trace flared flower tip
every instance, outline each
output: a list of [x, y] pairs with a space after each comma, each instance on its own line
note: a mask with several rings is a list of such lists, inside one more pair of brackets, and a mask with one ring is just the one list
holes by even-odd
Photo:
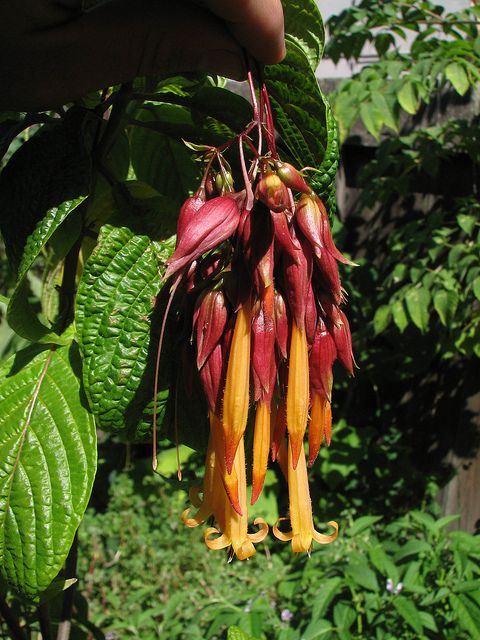
[[235, 538], [231, 537], [226, 533], [221, 534], [216, 538], [211, 538], [211, 535], [220, 534], [219, 530], [214, 527], [208, 528], [204, 533], [204, 540], [206, 545], [212, 550], [219, 550], [225, 548], [232, 547], [234, 553], [239, 560], [245, 560], [252, 556], [256, 553], [255, 544], [263, 541], [268, 534], [269, 528], [267, 523], [261, 518], [256, 518], [253, 525], [261, 527], [259, 531], [253, 534], [246, 533], [242, 538]]

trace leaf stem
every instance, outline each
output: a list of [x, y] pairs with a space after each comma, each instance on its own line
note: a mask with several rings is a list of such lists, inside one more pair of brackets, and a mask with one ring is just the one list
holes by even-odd
[[42, 640], [52, 640], [52, 636], [49, 607], [48, 603], [43, 603], [38, 606], [37, 612], [39, 622]]
[[[64, 591], [61, 615], [56, 640], [69, 640], [71, 629], [71, 621], [76, 584], [76, 582]], [[65, 578], [67, 579], [76, 577], [78, 549], [78, 538], [76, 533], [66, 561], [65, 568]]]
[[0, 596], [0, 613], [4, 620], [11, 634], [12, 640], [26, 640], [26, 636], [22, 628], [18, 619], [8, 604], [3, 596]]

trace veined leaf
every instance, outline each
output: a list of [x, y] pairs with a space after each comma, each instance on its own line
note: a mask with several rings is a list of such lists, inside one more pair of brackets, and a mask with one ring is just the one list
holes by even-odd
[[429, 291], [423, 287], [416, 287], [408, 290], [405, 296], [405, 300], [408, 312], [413, 322], [422, 333], [427, 330], [429, 322], [429, 307], [431, 299]]
[[470, 85], [469, 81], [468, 76], [463, 66], [457, 62], [453, 62], [448, 64], [445, 70], [445, 76], [451, 83], [459, 95], [463, 96], [468, 90]]
[[285, 22], [285, 34], [292, 40], [302, 49], [306, 57], [313, 72], [315, 72], [322, 57], [324, 48], [325, 36], [323, 21], [317, 5], [313, 0], [295, 0], [291, 1], [283, 0], [282, 4], [283, 6]]
[[335, 212], [335, 176], [338, 165], [338, 139], [336, 122], [328, 102], [319, 89], [317, 81], [303, 52], [294, 42], [287, 40], [287, 56], [281, 64], [266, 67], [267, 86], [275, 116], [276, 126], [292, 157], [298, 167], [310, 166], [316, 168], [317, 172], [311, 174], [310, 183], [331, 212]]
[[85, 407], [77, 373], [81, 367], [77, 346], [66, 347], [30, 347], [16, 354], [0, 367], [0, 401], [2, 408], [0, 416], [0, 564], [2, 573], [8, 583], [28, 597], [34, 598], [46, 589], [62, 568], [91, 493], [96, 467], [96, 432], [93, 418]]
[[[84, 360], [83, 375], [85, 388], [91, 408], [101, 428], [111, 431], [127, 431], [128, 437], [134, 437], [138, 432], [140, 420], [142, 430], [148, 429], [151, 420], [142, 415], [153, 396], [153, 380], [155, 361], [155, 341], [151, 341], [152, 323], [158, 327], [154, 333], [158, 341], [158, 330], [161, 320], [158, 313], [154, 314], [156, 299], [161, 287], [161, 276], [165, 262], [174, 246], [173, 239], [162, 245], [155, 243], [146, 235], [137, 234], [126, 226], [105, 225], [102, 229], [96, 247], [85, 265], [77, 296], [76, 324], [78, 339]], [[160, 409], [165, 409], [168, 393], [165, 388], [160, 400]]]
[[82, 196], [74, 200], [65, 202], [58, 207], [54, 207], [48, 211], [44, 218], [40, 221], [33, 233], [28, 237], [21, 262], [19, 266], [17, 283], [10, 300], [7, 312], [7, 319], [12, 329], [21, 336], [32, 341], [41, 341], [65, 345], [65, 341], [40, 320], [28, 300], [28, 288], [26, 280], [27, 273], [48, 241], [60, 226], [86, 198]]
[[405, 309], [404, 304], [402, 300], [398, 300], [392, 303], [392, 314], [394, 322], [402, 334], [405, 329], [408, 325], [408, 318]]
[[454, 319], [459, 300], [457, 292], [444, 289], [441, 289], [434, 293], [433, 300], [434, 307], [438, 314], [443, 325], [449, 327]]
[[416, 607], [412, 601], [403, 596], [395, 596], [392, 600], [394, 606], [400, 615], [414, 630], [419, 635], [423, 634], [423, 625], [419, 610]]
[[397, 97], [401, 107], [408, 113], [415, 116], [419, 106], [419, 100], [417, 91], [414, 85], [410, 81], [405, 81], [400, 89], [397, 94]]

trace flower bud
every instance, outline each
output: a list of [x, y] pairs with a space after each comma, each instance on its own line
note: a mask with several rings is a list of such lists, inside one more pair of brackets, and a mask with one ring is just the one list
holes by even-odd
[[287, 312], [285, 302], [281, 294], [275, 291], [274, 304], [274, 310], [275, 332], [276, 343], [282, 357], [286, 360], [288, 353], [287, 349], [289, 332]]
[[202, 187], [195, 194], [187, 199], [182, 206], [179, 215], [177, 223], [177, 244], [178, 246], [179, 239], [185, 232], [187, 226], [192, 217], [194, 217], [199, 210], [206, 202], [205, 191]]
[[278, 175], [284, 184], [289, 188], [308, 194], [312, 192], [312, 190], [298, 170], [290, 164], [279, 160], [276, 160], [274, 164]]
[[289, 197], [287, 188], [280, 178], [275, 173], [269, 173], [262, 176], [259, 181], [255, 191], [256, 198], [265, 204], [268, 209], [277, 212], [285, 210], [289, 205]]
[[220, 341], [226, 325], [228, 314], [223, 293], [222, 291], [209, 291], [204, 297], [200, 303], [196, 317], [197, 351], [197, 366], [200, 371], [210, 354]]
[[237, 203], [232, 197], [220, 196], [208, 201], [196, 212], [195, 217], [190, 217], [181, 234], [177, 239], [177, 246], [175, 251], [168, 262], [168, 267], [164, 277], [168, 278], [207, 251], [214, 248], [235, 233], [240, 219], [240, 213]]
[[275, 245], [279, 247], [284, 252], [294, 261], [298, 261], [298, 253], [301, 249], [299, 244], [295, 237], [291, 233], [286, 216], [284, 211], [278, 212], [271, 211], [271, 216], [274, 226], [274, 235]]

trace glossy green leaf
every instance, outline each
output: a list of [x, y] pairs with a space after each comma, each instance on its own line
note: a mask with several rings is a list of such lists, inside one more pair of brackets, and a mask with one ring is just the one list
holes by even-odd
[[401, 107], [408, 113], [412, 115], [415, 115], [419, 107], [419, 101], [418, 94], [414, 85], [410, 82], [406, 80], [398, 92], [397, 97]]
[[434, 307], [438, 314], [443, 325], [449, 327], [454, 319], [459, 301], [458, 294], [454, 291], [444, 289], [440, 289], [434, 293], [433, 302]]
[[422, 333], [427, 330], [429, 322], [429, 306], [431, 301], [431, 297], [429, 291], [423, 287], [416, 287], [408, 290], [405, 296], [405, 303], [410, 316], [414, 324], [419, 328]]
[[322, 18], [318, 8], [317, 3], [312, 0], [295, 0], [291, 1], [283, 0], [282, 5], [283, 5], [285, 24], [285, 32], [288, 38], [295, 42], [303, 51], [314, 73], [322, 57], [324, 48], [325, 34]]
[[34, 598], [47, 589], [62, 567], [87, 504], [92, 488], [96, 467], [96, 432], [93, 418], [86, 408], [77, 375], [81, 367], [77, 347], [73, 345], [64, 348], [31, 347], [17, 353], [0, 367], [0, 401], [2, 408], [0, 416], [0, 564], [3, 575], [10, 585], [28, 597]]
[[469, 81], [468, 76], [463, 66], [457, 62], [453, 62], [448, 64], [445, 70], [445, 76], [451, 83], [457, 92], [462, 96], [468, 91], [470, 85]]
[[[166, 260], [174, 245], [173, 239], [163, 244], [152, 241], [148, 235], [140, 234], [125, 226], [105, 225], [102, 229], [95, 249], [86, 263], [77, 296], [76, 324], [78, 339], [84, 360], [83, 375], [85, 388], [91, 408], [101, 429], [127, 432], [127, 437], [134, 437], [149, 428], [151, 419], [143, 415], [153, 395], [153, 383], [156, 343], [152, 339], [152, 321], [158, 326], [161, 322], [158, 311], [155, 315], [156, 297], [161, 287], [161, 277]], [[168, 393], [163, 380], [159, 411], [164, 411]], [[154, 333], [158, 339], [158, 329]]]
[[396, 325], [402, 334], [408, 325], [408, 319], [403, 300], [397, 300], [392, 303], [391, 307], [393, 320]]
[[39, 319], [36, 312], [28, 300], [29, 290], [26, 278], [29, 270], [32, 266], [46, 244], [68, 217], [72, 215], [86, 198], [82, 196], [74, 200], [64, 202], [58, 207], [53, 207], [38, 224], [35, 230], [28, 238], [26, 242], [22, 259], [19, 266], [17, 283], [10, 300], [7, 313], [8, 322], [13, 330], [21, 336], [33, 341], [53, 342], [59, 344], [65, 343], [46, 323]]
[[478, 221], [474, 215], [460, 214], [457, 217], [457, 221], [462, 230], [469, 236], [472, 234]]
[[377, 309], [374, 316], [373, 323], [375, 335], [377, 335], [381, 333], [387, 328], [390, 323], [392, 315], [391, 311], [391, 307], [388, 305], [383, 305]]
[[423, 625], [419, 610], [415, 606], [414, 602], [406, 597], [400, 595], [393, 597], [392, 601], [393, 605], [402, 618], [410, 625], [417, 634], [423, 634]]
[[363, 516], [355, 520], [351, 527], [349, 527], [346, 533], [349, 537], [353, 537], [357, 536], [361, 533], [367, 529], [371, 527], [376, 523], [382, 520], [382, 516], [375, 516]]
[[338, 139], [336, 122], [328, 102], [319, 89], [317, 81], [302, 50], [293, 42], [287, 41], [287, 56], [281, 64], [266, 67], [267, 84], [274, 113], [276, 126], [293, 160], [299, 168], [307, 166], [313, 167], [318, 170], [309, 174], [310, 183], [332, 213], [335, 209], [335, 177], [338, 166]]

